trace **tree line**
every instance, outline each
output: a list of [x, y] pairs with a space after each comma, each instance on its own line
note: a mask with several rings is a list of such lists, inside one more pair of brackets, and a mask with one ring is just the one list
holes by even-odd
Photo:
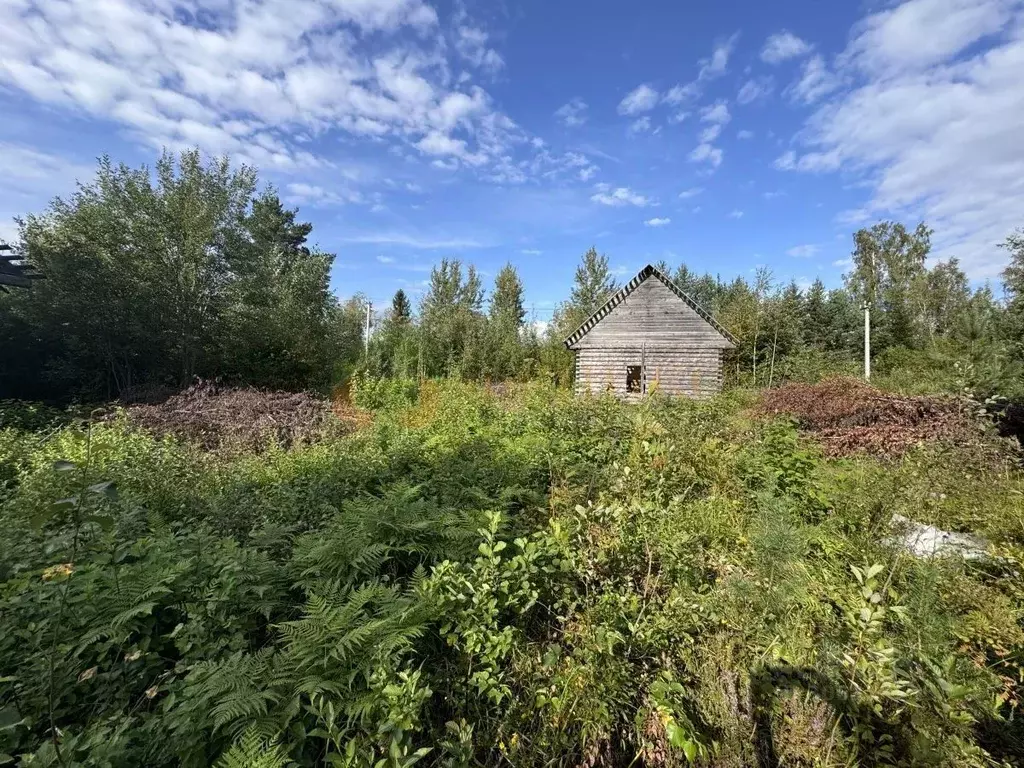
[[[368, 345], [364, 337], [365, 299], [359, 294], [342, 303], [329, 289], [332, 255], [308, 244], [312, 229], [245, 165], [233, 170], [227, 159], [204, 160], [195, 150], [161, 156], [152, 172], [100, 160], [96, 178], [66, 199], [56, 198], [45, 212], [20, 219], [17, 253], [46, 276], [30, 289], [0, 294], [0, 397], [96, 400], [185, 385], [196, 376], [272, 388], [325, 390], [359, 369], [376, 376], [413, 377], [455, 376], [479, 381], [542, 378], [567, 386], [572, 378], [572, 356], [561, 341], [620, 288], [605, 256], [591, 248], [581, 257], [570, 293], [544, 328], [528, 321], [523, 283], [513, 264], [505, 264], [488, 287], [474, 265], [447, 258], [437, 265], [417, 306], [401, 289], [375, 323]], [[883, 222], [854, 234], [850, 269], [841, 288], [778, 282], [766, 267], [730, 280], [663, 262], [655, 265], [739, 338], [726, 366], [727, 375], [745, 384], [770, 385], [788, 377], [857, 371], [864, 343], [863, 307], [870, 308], [872, 353], [878, 370], [968, 366], [982, 389], [1024, 390], [1024, 231], [1011, 235], [1003, 245], [1011, 257], [998, 295], [989, 284], [973, 290], [955, 258], [929, 263], [932, 232], [922, 223], [912, 230], [897, 222]]]
[[[728, 359], [726, 372], [736, 381], [758, 387], [795, 376], [812, 377], [831, 372], [858, 373], [864, 342], [863, 311], [866, 304], [872, 315], [872, 355], [883, 372], [904, 368], [972, 369], [974, 382], [984, 389], [1019, 392], [1024, 386], [1024, 234], [1012, 234], [1003, 245], [1011, 255], [999, 298], [989, 284], [973, 289], [955, 257], [928, 264], [932, 233], [923, 223], [911, 231], [898, 222], [883, 222], [855, 233], [850, 269], [842, 287], [828, 289], [819, 278], [807, 286], [776, 281], [768, 268], [757, 268], [752, 280], [696, 273], [685, 264], [673, 266], [663, 261], [654, 265], [737, 337], [739, 343]], [[591, 247], [581, 258], [569, 297], [557, 307], [552, 321], [544, 331], [526, 322], [522, 283], [513, 265], [507, 263], [497, 275], [488, 306], [476, 267], [447, 259], [434, 269], [417, 318], [404, 291], [398, 291], [371, 343], [367, 368], [375, 375], [422, 376], [456, 375], [472, 379], [545, 378], [565, 385], [572, 380], [572, 355], [561, 342], [620, 288], [606, 258]]]

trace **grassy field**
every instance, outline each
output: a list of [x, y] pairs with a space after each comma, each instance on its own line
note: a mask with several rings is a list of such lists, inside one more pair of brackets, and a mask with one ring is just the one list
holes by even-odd
[[[1011, 765], [1023, 760], [1024, 627], [1024, 477], [1014, 459], [985, 437], [968, 448], [926, 442], [898, 459], [826, 458], [790, 422], [752, 416], [756, 395], [739, 391], [702, 403], [653, 398], [633, 408], [532, 384], [501, 391], [450, 382], [413, 386], [385, 382], [359, 387], [355, 402], [373, 412], [369, 424], [348, 435], [334, 434], [288, 450], [206, 451], [135, 429], [123, 418], [88, 426], [32, 411], [0, 437], [0, 764], [84, 766], [538, 766]], [[989, 557], [916, 559], [891, 543], [893, 515], [985, 537]]]

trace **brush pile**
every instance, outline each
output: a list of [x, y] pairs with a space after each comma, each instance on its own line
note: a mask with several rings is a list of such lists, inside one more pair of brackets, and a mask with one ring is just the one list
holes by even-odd
[[822, 445], [827, 456], [847, 456], [863, 452], [883, 457], [898, 457], [916, 445], [926, 442], [943, 442], [962, 444], [977, 438], [979, 429], [957, 400], [945, 397], [903, 396], [883, 392], [858, 379], [834, 378], [815, 384], [791, 383], [765, 393], [757, 410], [762, 415], [788, 415], [794, 418], [801, 429], [812, 434]]
[[161, 435], [172, 435], [198, 444], [206, 450], [227, 449], [258, 450], [273, 442], [286, 447], [310, 442], [327, 434], [347, 431], [345, 425], [333, 415], [330, 403], [306, 392], [296, 393], [225, 387], [209, 381], [198, 381], [192, 386], [155, 404], [136, 404], [126, 408], [130, 423]]

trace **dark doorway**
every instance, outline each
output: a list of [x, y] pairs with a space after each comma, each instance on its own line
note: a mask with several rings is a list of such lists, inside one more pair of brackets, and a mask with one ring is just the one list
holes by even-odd
[[642, 366], [627, 366], [626, 381], [626, 391], [630, 393], [640, 393], [643, 391], [642, 384]]

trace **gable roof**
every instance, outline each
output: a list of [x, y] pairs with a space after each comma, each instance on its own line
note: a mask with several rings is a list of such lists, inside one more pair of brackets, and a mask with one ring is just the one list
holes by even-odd
[[576, 344], [605, 317], [640, 285], [652, 276], [659, 280], [722, 336], [733, 344], [739, 344], [733, 335], [714, 319], [712, 315], [686, 294], [666, 276], [652, 265], [648, 264], [627, 283], [610, 297], [600, 308], [563, 341], [566, 347], [571, 348]]

